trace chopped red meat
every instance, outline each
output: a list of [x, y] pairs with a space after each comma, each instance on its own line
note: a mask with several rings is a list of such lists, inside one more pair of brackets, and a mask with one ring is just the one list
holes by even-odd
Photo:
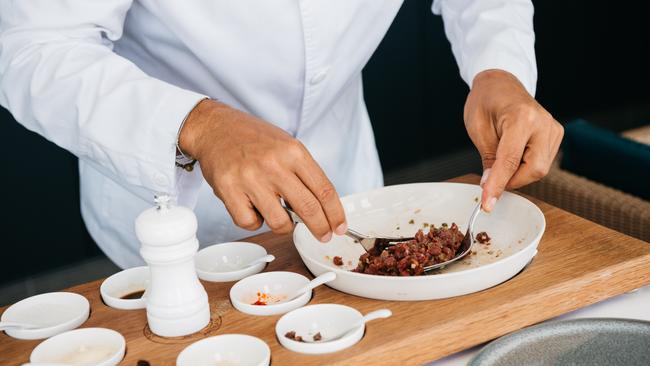
[[296, 332], [294, 331], [290, 331], [285, 334], [286, 339], [287, 338], [298, 342], [304, 342], [303, 338], [300, 336], [296, 335]]
[[481, 232], [476, 235], [476, 241], [477, 241], [481, 244], [485, 244], [490, 242], [491, 239], [486, 232]]
[[342, 257], [338, 256], [335, 256], [333, 259], [333, 263], [338, 266], [344, 265], [343, 264], [343, 262]]
[[444, 262], [454, 257], [464, 237], [456, 224], [452, 223], [451, 227], [444, 225], [439, 228], [431, 225], [428, 234], [421, 230], [416, 233], [413, 240], [388, 246], [377, 246], [360, 256], [358, 266], [353, 271], [367, 274], [397, 276], [411, 276], [424, 274], [424, 267], [435, 264]]

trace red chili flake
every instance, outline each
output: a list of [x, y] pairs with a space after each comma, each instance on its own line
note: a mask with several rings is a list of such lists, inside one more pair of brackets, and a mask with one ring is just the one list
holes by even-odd
[[267, 305], [267, 302], [269, 298], [269, 295], [265, 293], [257, 292], [257, 300], [251, 305]]

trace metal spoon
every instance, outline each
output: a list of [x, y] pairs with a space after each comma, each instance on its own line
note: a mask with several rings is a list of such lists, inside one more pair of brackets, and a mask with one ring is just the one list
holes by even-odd
[[471, 251], [472, 245], [474, 241], [474, 234], [473, 227], [476, 219], [478, 215], [481, 210], [481, 203], [478, 203], [474, 209], [470, 217], [468, 224], [467, 230], [462, 241], [453, 258], [444, 262], [431, 265], [423, 268], [425, 272], [440, 268], [459, 260], [465, 256]]
[[303, 339], [304, 342], [309, 343], [316, 343], [329, 342], [338, 340], [347, 336], [358, 328], [365, 325], [368, 322], [377, 319], [390, 317], [393, 313], [388, 309], [381, 309], [369, 313], [364, 316], [357, 322], [342, 332], [339, 332], [338, 334], [331, 337], [324, 338], [318, 341], [315, 341], [307, 339]]
[[18, 322], [5, 321], [1, 321], [0, 324], [0, 331], [4, 331], [5, 330], [14, 328], [29, 329], [35, 329], [42, 328], [45, 326]]
[[289, 296], [288, 295], [285, 301], [290, 301], [319, 286], [323, 284], [331, 281], [336, 278], [336, 274], [333, 272], [327, 272], [320, 275], [312, 280], [306, 285], [299, 289]]

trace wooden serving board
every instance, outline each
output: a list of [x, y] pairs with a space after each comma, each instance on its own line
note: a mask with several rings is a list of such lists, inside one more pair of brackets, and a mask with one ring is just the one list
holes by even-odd
[[[231, 333], [243, 333], [256, 336], [267, 342], [272, 351], [272, 365], [351, 365], [365, 363], [391, 365], [417, 365], [440, 358], [522, 328], [616, 295], [630, 291], [650, 283], [650, 244], [611, 230], [531, 198], [545, 214], [547, 227], [534, 260], [523, 272], [505, 283], [484, 291], [450, 299], [414, 302], [379, 301], [348, 295], [323, 286], [315, 290], [311, 303], [339, 303], [351, 306], [364, 313], [381, 308], [390, 308], [393, 313], [393, 317], [369, 323], [364, 338], [356, 345], [346, 350], [328, 355], [309, 356], [291, 352], [283, 348], [275, 337], [274, 328], [279, 316], [257, 317], [244, 314], [233, 309], [228, 299], [228, 293], [232, 283], [205, 283], [214, 317], [214, 325], [200, 336], [174, 341], [152, 340], [145, 335], [146, 316], [144, 310], [123, 311], [110, 308], [102, 303], [98, 289], [102, 281], [92, 282], [68, 289], [88, 297], [91, 304], [91, 317], [82, 327], [107, 327], [119, 331], [127, 339], [127, 352], [122, 365], [135, 365], [138, 360], [147, 360], [152, 365], [173, 365], [179, 352], [194, 340], [207, 336]], [[309, 275], [292, 243], [290, 236], [279, 236], [268, 233], [248, 239], [265, 246], [277, 259], [268, 266], [267, 271], [287, 270]], [[32, 350], [40, 341], [22, 341], [0, 334], [0, 365], [19, 365], [27, 361]], [[478, 176], [459, 177], [453, 181], [478, 183]]]

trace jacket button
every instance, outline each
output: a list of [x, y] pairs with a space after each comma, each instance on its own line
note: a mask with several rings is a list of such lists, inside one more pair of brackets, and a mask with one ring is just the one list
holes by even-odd
[[328, 73], [328, 71], [329, 70], [325, 69], [318, 72], [310, 79], [310, 83], [313, 85], [317, 84], [323, 81], [326, 77]]

